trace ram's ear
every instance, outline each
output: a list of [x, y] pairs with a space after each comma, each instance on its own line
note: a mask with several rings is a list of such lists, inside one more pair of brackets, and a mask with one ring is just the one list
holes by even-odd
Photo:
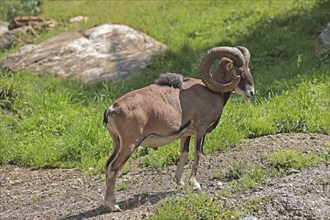
[[233, 64], [234, 63], [230, 62], [226, 64], [226, 68], [228, 72], [229, 71], [230, 72], [233, 68]]

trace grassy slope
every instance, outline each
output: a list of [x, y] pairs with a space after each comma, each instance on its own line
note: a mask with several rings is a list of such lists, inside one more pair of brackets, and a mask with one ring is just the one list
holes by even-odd
[[[75, 30], [102, 23], [124, 23], [142, 30], [153, 37], [169, 46], [169, 51], [159, 57], [139, 76], [127, 82], [114, 84], [108, 83], [86, 85], [78, 82], [66, 81], [53, 77], [37, 77], [24, 74], [11, 75], [6, 73], [0, 74], [0, 87], [13, 91], [16, 95], [11, 100], [9, 97], [0, 99], [1, 108], [0, 117], [0, 164], [13, 164], [42, 167], [95, 167], [102, 171], [103, 164], [111, 151], [111, 141], [102, 124], [103, 111], [113, 100], [126, 92], [149, 84], [162, 72], [177, 72], [189, 76], [198, 77], [197, 69], [200, 57], [209, 48], [222, 45], [245, 45], [252, 53], [251, 67], [254, 77], [258, 96], [250, 101], [245, 101], [238, 97], [231, 98], [224, 112], [221, 123], [215, 131], [207, 137], [206, 153], [232, 146], [240, 139], [281, 132], [311, 132], [330, 133], [329, 98], [329, 63], [320, 63], [315, 56], [315, 39], [330, 19], [330, 15], [327, 10], [330, 6], [330, 1], [212, 1], [194, 2], [188, 1], [177, 3], [173, 1], [44, 1], [43, 16], [47, 18], [54, 18], [60, 21], [61, 27], [38, 38], [34, 42], [39, 42], [67, 30]], [[135, 155], [147, 154], [144, 164], [157, 167], [172, 163], [178, 158], [178, 142], [157, 151], [138, 151]], [[80, 24], [68, 24], [67, 19], [79, 15], [86, 15], [91, 18], [89, 22]], [[0, 57], [4, 57], [9, 52], [1, 52]]]

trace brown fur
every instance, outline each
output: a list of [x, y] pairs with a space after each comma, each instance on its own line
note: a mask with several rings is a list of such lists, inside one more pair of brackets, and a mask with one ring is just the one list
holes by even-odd
[[[104, 115], [106, 125], [113, 140], [113, 151], [105, 166], [106, 176], [106, 181], [105, 206], [114, 211], [120, 210], [115, 201], [114, 189], [117, 176], [120, 169], [137, 147], [141, 146], [155, 148], [168, 144], [178, 139], [181, 139], [181, 154], [179, 164], [175, 176], [176, 182], [181, 185], [185, 184], [181, 180], [183, 167], [187, 159], [187, 152], [189, 148], [189, 141], [191, 136], [195, 136], [195, 150], [194, 161], [190, 177], [190, 182], [196, 189], [200, 190], [200, 186], [196, 178], [198, 166], [202, 151], [205, 135], [213, 130], [219, 122], [224, 106], [231, 92], [223, 93], [217, 93], [210, 90], [203, 84], [201, 80], [192, 78], [185, 80], [180, 74], [167, 73], [159, 78], [156, 83], [141, 89], [133, 91], [121, 97], [111, 106], [107, 109]], [[231, 81], [235, 76], [235, 66], [228, 70], [226, 64], [231, 60], [223, 60], [219, 63], [218, 68], [213, 76], [215, 80], [224, 81]]]

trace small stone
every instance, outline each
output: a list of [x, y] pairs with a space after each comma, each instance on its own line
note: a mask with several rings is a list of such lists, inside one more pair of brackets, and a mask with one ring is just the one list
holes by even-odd
[[222, 187], [223, 185], [224, 184], [220, 181], [217, 181], [216, 184], [216, 186]]
[[289, 173], [292, 174], [299, 173], [300, 171], [292, 168], [292, 169], [289, 170]]
[[71, 23], [82, 22], [87, 22], [89, 19], [89, 17], [85, 16], [77, 16], [72, 18], [68, 21]]
[[240, 220], [257, 220], [259, 219], [253, 216], [247, 216], [239, 219]]

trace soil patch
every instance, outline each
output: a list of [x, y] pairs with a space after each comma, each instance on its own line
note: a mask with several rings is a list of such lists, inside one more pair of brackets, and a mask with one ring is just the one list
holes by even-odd
[[[109, 213], [100, 207], [103, 197], [105, 186], [104, 176], [87, 176], [78, 169], [32, 169], [13, 166], [2, 166], [0, 170], [0, 219], [81, 219], [85, 218], [98, 219], [145, 219], [153, 213], [156, 205], [162, 198], [178, 193], [173, 178], [176, 167], [171, 165], [160, 171], [146, 168], [134, 168], [127, 174], [119, 177], [117, 185], [117, 200], [124, 212], [118, 213]], [[330, 169], [325, 164], [317, 167], [307, 169], [284, 177], [273, 179], [270, 183], [255, 190], [244, 192], [227, 202], [232, 205], [252, 203], [259, 207], [255, 210], [247, 209], [243, 212], [261, 219], [329, 219], [330, 213]], [[267, 154], [274, 152], [280, 149], [294, 149], [306, 153], [324, 151], [327, 147], [325, 143], [330, 140], [328, 135], [304, 133], [284, 134], [271, 135], [242, 141], [234, 148], [221, 152], [217, 152], [210, 156], [203, 156], [199, 172], [199, 179], [203, 190], [211, 194], [217, 193], [221, 188], [218, 183], [225, 185], [228, 181], [228, 170], [233, 161], [244, 160], [257, 163], [263, 162]], [[190, 175], [191, 161], [185, 166], [185, 181]]]

